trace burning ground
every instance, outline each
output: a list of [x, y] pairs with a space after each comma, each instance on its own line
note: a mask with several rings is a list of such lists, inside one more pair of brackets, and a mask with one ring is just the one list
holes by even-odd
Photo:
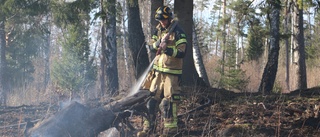
[[[203, 136], [212, 137], [229, 136], [250, 137], [248, 136], [261, 137], [278, 136], [303, 137], [308, 136], [315, 137], [320, 134], [320, 118], [319, 114], [320, 100], [320, 88], [313, 88], [305, 91], [294, 91], [289, 94], [277, 94], [264, 96], [256, 93], [235, 93], [230, 91], [218, 89], [207, 89], [195, 91], [191, 89], [186, 89], [187, 93], [184, 95], [184, 99], [180, 107], [179, 113], [180, 119], [179, 123], [180, 129], [180, 133], [184, 136], [194, 137]], [[55, 114], [60, 110], [58, 105], [44, 102], [39, 105], [26, 106], [28, 105], [12, 107], [0, 107], [0, 136], [5, 137], [16, 137], [23, 136], [24, 128], [28, 120], [35, 122], [40, 121]], [[91, 107], [97, 107], [107, 103], [99, 100], [90, 100], [85, 105]], [[135, 117], [128, 118], [134, 127], [139, 128], [142, 122], [139, 116]], [[161, 127], [156, 128], [161, 130]]]

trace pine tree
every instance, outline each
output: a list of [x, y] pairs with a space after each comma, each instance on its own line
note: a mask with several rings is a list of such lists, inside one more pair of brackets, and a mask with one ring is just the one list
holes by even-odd
[[226, 50], [226, 59], [224, 63], [223, 61], [225, 68], [224, 75], [222, 75], [221, 80], [221, 87], [231, 90], [236, 90], [243, 91], [248, 83], [248, 78], [246, 78], [245, 73], [243, 70], [239, 69], [239, 68], [236, 63], [236, 55], [237, 49], [236, 42], [235, 38], [229, 37], [227, 41]]
[[54, 21], [62, 30], [63, 37], [60, 38], [60, 45], [62, 48], [61, 52], [61, 56], [57, 58], [53, 64], [52, 73], [53, 79], [56, 84], [66, 91], [68, 91], [72, 94], [78, 92], [84, 91], [88, 91], [90, 86], [93, 86], [96, 79], [96, 67], [93, 63], [92, 59], [90, 59], [89, 36], [89, 24], [90, 17], [89, 13], [91, 10], [94, 1], [78, 1], [71, 3], [54, 3]]
[[265, 33], [261, 25], [259, 20], [254, 18], [250, 23], [250, 27], [248, 33], [248, 45], [249, 43], [247, 50], [247, 56], [248, 60], [256, 60], [256, 61], [263, 55], [264, 49], [264, 35]]
[[32, 74], [35, 70], [32, 61], [38, 53], [39, 49], [41, 49], [44, 44], [45, 46], [45, 38], [42, 37], [47, 33], [47, 29], [42, 20], [42, 17], [48, 13], [48, 7], [49, 1], [47, 0], [36, 2], [38, 1], [25, 1], [17, 2], [13, 0], [5, 0], [0, 2], [0, 14], [1, 18], [0, 22], [1, 26], [0, 39], [1, 55], [0, 69], [1, 73], [0, 86], [1, 87], [0, 92], [5, 94], [2, 96], [1, 103], [5, 103], [5, 96], [6, 92], [15, 88], [20, 87], [27, 88], [25, 87], [34, 80]]

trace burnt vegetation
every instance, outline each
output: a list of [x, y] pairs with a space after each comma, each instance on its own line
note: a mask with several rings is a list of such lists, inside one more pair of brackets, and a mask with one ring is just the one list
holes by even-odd
[[[248, 136], [259, 136], [263, 137], [272, 136], [316, 136], [319, 134], [320, 120], [319, 114], [320, 88], [314, 88], [303, 91], [294, 91], [288, 94], [279, 94], [263, 95], [256, 93], [235, 93], [231, 91], [210, 88], [208, 89], [195, 91], [190, 89], [185, 89], [186, 93], [182, 103], [179, 108], [179, 131], [182, 136], [239, 136], [243, 137]], [[35, 125], [37, 132], [41, 132], [46, 131], [52, 136], [103, 136], [102, 134], [84, 131], [84, 129], [88, 131], [91, 129], [100, 128], [99, 131], [103, 131], [112, 127], [116, 127], [122, 136], [131, 136], [140, 130], [142, 124], [141, 118], [144, 114], [144, 101], [141, 101], [129, 107], [125, 105], [115, 105], [120, 100], [110, 99], [109, 101], [91, 100], [83, 104], [75, 102], [61, 110], [57, 104], [51, 104], [44, 102], [38, 105], [25, 105], [14, 107], [0, 107], [0, 121], [1, 123], [0, 136], [24, 136], [26, 128], [34, 126], [33, 123], [39, 123]], [[83, 131], [77, 133], [92, 133], [86, 135], [82, 134], [78, 135], [73, 135], [69, 133], [56, 132], [62, 130], [53, 125], [59, 125], [57, 119], [65, 123], [61, 124], [71, 129], [71, 131]], [[106, 107], [110, 104], [116, 106], [123, 106], [113, 109], [117, 111], [109, 112], [111, 107]], [[51, 124], [53, 128], [49, 130], [42, 129], [43, 125]], [[151, 136], [156, 136], [161, 134], [157, 132], [163, 127], [157, 127], [157, 130]], [[99, 114], [94, 116], [91, 114]]]

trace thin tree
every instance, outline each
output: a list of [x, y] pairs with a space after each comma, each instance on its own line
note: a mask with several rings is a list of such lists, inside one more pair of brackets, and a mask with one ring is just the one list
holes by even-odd
[[198, 37], [196, 31], [195, 26], [194, 24], [192, 28], [193, 30], [193, 36], [192, 34], [193, 42], [193, 59], [194, 57], [195, 66], [199, 76], [202, 80], [206, 86], [210, 86], [209, 80], [207, 75], [205, 67], [203, 63], [203, 60], [201, 54], [201, 50], [200, 52]]
[[[225, 63], [226, 44], [227, 34], [226, 29], [227, 21], [226, 23], [227, 18], [226, 9], [226, 0], [223, 0], [223, 19], [222, 17], [223, 22], [222, 27], [223, 25], [222, 30], [222, 38], [221, 53], [222, 54], [221, 57], [221, 65], [220, 63], [221, 71], [220, 69], [221, 78], [225, 77], [224, 76], [224, 73], [225, 69], [224, 71]], [[220, 88], [221, 84], [221, 80], [219, 80], [219, 85], [218, 85]]]
[[6, 67], [5, 49], [6, 44], [5, 33], [5, 21], [6, 19], [4, 15], [2, 14], [3, 12], [0, 13], [0, 106], [6, 106], [6, 98], [7, 100], [5, 85], [4, 74]]
[[105, 80], [105, 74], [106, 56], [105, 58], [106, 54], [105, 55], [103, 51], [104, 51], [106, 47], [105, 34], [105, 21], [106, 17], [105, 16], [106, 14], [104, 10], [104, 6], [102, 5], [104, 5], [103, 0], [100, 0], [100, 4], [101, 20], [101, 26], [100, 30], [101, 34], [101, 38], [100, 41], [102, 54], [100, 56], [100, 96], [103, 96], [105, 92], [106, 87]]

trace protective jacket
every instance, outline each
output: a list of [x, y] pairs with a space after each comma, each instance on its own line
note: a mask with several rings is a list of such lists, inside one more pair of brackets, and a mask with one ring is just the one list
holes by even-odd
[[[166, 41], [167, 43], [167, 47], [164, 51], [163, 49], [160, 54], [155, 57], [155, 61], [153, 65], [153, 70], [157, 71], [170, 74], [181, 75], [182, 73], [183, 57], [185, 56], [187, 40], [186, 39], [186, 35], [184, 31], [177, 25], [176, 25]], [[165, 37], [168, 32], [171, 28], [172, 24], [174, 24], [174, 19], [170, 24], [168, 28], [162, 28], [160, 24], [157, 26], [157, 30], [155, 32], [152, 37], [153, 45], [151, 49], [153, 50], [151, 51], [157, 52], [158, 49], [159, 51], [159, 41], [163, 38], [161, 37]]]

